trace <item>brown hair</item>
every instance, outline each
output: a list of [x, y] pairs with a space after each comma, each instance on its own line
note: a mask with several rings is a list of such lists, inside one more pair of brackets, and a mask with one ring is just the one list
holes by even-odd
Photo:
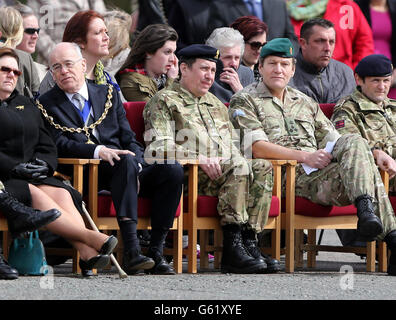
[[63, 36], [62, 42], [74, 42], [79, 44], [83, 43], [84, 45], [87, 41], [86, 39], [89, 27], [89, 26], [93, 19], [98, 18], [104, 21], [104, 17], [96, 11], [92, 10], [86, 10], [84, 11], [80, 11], [73, 15], [68, 22], [65, 28]]
[[9, 56], [15, 58], [19, 66], [19, 58], [15, 51], [11, 48], [7, 47], [2, 47], [4, 48], [0, 48], [0, 58], [4, 57], [5, 56]]

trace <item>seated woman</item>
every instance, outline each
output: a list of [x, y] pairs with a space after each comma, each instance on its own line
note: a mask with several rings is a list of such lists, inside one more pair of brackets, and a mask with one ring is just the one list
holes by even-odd
[[162, 24], [154, 24], [148, 26], [139, 33], [133, 44], [129, 55], [125, 62], [116, 75], [116, 79], [120, 86], [123, 95], [127, 101], [148, 101], [154, 96], [156, 92], [168, 85], [178, 76], [178, 60], [174, 53], [176, 50], [176, 44], [178, 37], [177, 33], [172, 27]]
[[243, 16], [236, 19], [229, 27], [236, 29], [243, 35], [245, 44], [245, 48], [242, 59], [242, 64], [250, 68], [254, 71], [255, 80], [259, 81], [261, 76], [258, 71], [258, 62], [260, 54], [261, 48], [265, 45], [268, 28], [265, 22], [264, 22], [255, 16]]
[[81, 207], [81, 199], [80, 194], [52, 176], [57, 165], [57, 153], [55, 144], [45, 127], [39, 110], [29, 99], [19, 94], [15, 89], [16, 84], [21, 72], [18, 68], [19, 57], [12, 48], [0, 48], [0, 126], [2, 130], [0, 137], [0, 179], [3, 183], [7, 193], [26, 205], [38, 210], [45, 211], [55, 209], [61, 212], [60, 216], [45, 226], [49, 231], [66, 239], [80, 252], [81, 257], [79, 264], [82, 269], [103, 268], [110, 262], [110, 255], [118, 242], [115, 237], [87, 229], [79, 211]]
[[[88, 81], [91, 81], [97, 84], [111, 84], [120, 92], [119, 87], [115, 81], [104, 69], [101, 59], [109, 55], [109, 38], [107, 28], [104, 21], [104, 16], [93, 10], [88, 10], [84, 11], [80, 11], [73, 15], [66, 25], [63, 36], [62, 42], [73, 42], [78, 44], [81, 49], [83, 56], [87, 63], [87, 68], [86, 77]], [[41, 83], [39, 91], [40, 95], [46, 92], [53, 87], [55, 83], [49, 70]]]
[[37, 69], [30, 54], [24, 51], [15, 48], [21, 43], [24, 34], [23, 19], [19, 11], [12, 7], [0, 7], [0, 33], [1, 37], [0, 42], [0, 47], [6, 47], [14, 49], [19, 58], [19, 68], [23, 72], [18, 79], [16, 88], [20, 94], [31, 98], [36, 96], [39, 89], [40, 81]]

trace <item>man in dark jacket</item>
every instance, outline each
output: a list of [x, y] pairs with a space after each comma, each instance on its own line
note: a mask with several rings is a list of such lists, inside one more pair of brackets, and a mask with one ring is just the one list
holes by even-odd
[[341, 98], [348, 95], [354, 91], [355, 85], [355, 81], [352, 69], [345, 64], [331, 58], [335, 47], [336, 36], [333, 23], [327, 20], [318, 18], [306, 21], [301, 28], [300, 50], [296, 58], [297, 60], [295, 73], [289, 84], [291, 86], [299, 90], [312, 98], [319, 103], [335, 103]]
[[188, 45], [198, 43], [204, 43], [213, 30], [220, 27], [227, 27], [240, 16], [256, 15], [268, 25], [269, 30], [267, 36], [268, 40], [280, 37], [290, 38], [296, 50], [298, 47], [298, 42], [286, 8], [285, 1], [281, 0], [260, 0], [258, 6], [262, 9], [257, 12], [251, 9], [246, 0], [164, 0], [160, 1], [146, 0], [139, 1], [139, 23], [138, 30], [142, 30], [146, 26], [151, 23], [164, 23], [168, 22], [177, 32], [179, 36], [178, 47], [180, 49]]
[[[143, 158], [143, 147], [138, 143], [125, 115], [125, 111], [117, 91], [111, 86], [96, 85], [85, 80], [86, 63], [78, 46], [71, 43], [59, 43], [50, 55], [50, 69], [56, 83], [55, 87], [40, 97], [40, 102], [57, 124], [69, 128], [93, 127], [92, 131], [72, 132], [57, 130], [53, 124], [49, 127], [57, 144], [59, 157], [98, 158], [103, 160], [99, 166], [99, 188], [109, 190], [113, 200], [124, 245], [123, 268], [129, 275], [143, 269], [146, 273], [163, 274], [175, 274], [173, 268], [167, 264], [163, 256], [163, 245], [169, 229], [172, 225], [181, 196], [183, 175], [183, 168], [178, 164], [160, 164], [148, 165]], [[137, 202], [138, 194], [152, 199], [152, 209], [151, 213], [152, 235], [147, 257], [142, 255], [137, 236]]]

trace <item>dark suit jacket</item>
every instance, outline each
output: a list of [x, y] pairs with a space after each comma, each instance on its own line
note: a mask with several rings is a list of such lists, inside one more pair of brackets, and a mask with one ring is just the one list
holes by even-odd
[[[129, 150], [135, 153], [137, 162], [144, 164], [143, 155], [144, 149], [140, 143], [136, 141], [135, 133], [131, 129], [124, 109], [118, 93], [114, 88], [113, 92], [112, 105], [106, 117], [101, 124], [96, 127], [99, 135], [100, 144], [104, 145], [110, 148]], [[64, 126], [76, 128], [83, 127], [83, 122], [77, 110], [62, 90], [56, 84], [56, 86], [38, 98], [50, 116], [54, 117], [54, 122]], [[74, 133], [64, 132], [51, 126], [50, 129], [56, 143], [60, 157], [93, 158], [94, 152], [97, 145], [86, 144], [87, 139], [85, 133]], [[87, 83], [89, 96], [90, 101], [92, 105], [94, 117], [94, 121], [98, 120], [104, 111], [107, 98], [108, 89], [106, 85], [99, 85], [91, 83]]]
[[[227, 27], [240, 16], [252, 15], [242, 0], [179, 0], [169, 1], [165, 1], [165, 9], [168, 19], [170, 25], [175, 28], [179, 35], [178, 50], [192, 43], [204, 43], [215, 28], [223, 27]], [[269, 40], [279, 37], [284, 37], [288, 38], [292, 41], [297, 53], [299, 47], [293, 26], [289, 17], [284, 0], [262, 0], [263, 6], [263, 21], [266, 22], [269, 28], [267, 38]]]

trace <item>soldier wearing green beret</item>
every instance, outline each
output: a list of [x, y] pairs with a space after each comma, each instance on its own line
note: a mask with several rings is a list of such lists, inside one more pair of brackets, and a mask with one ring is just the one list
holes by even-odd
[[[385, 239], [387, 243], [396, 242], [396, 221], [392, 207], [384, 189], [379, 173], [366, 140], [355, 134], [348, 134], [341, 136], [323, 113], [315, 101], [299, 91], [288, 86], [288, 82], [294, 73], [295, 67], [292, 45], [289, 40], [277, 38], [267, 43], [262, 49], [259, 64], [259, 70], [263, 81], [251, 85], [234, 95], [230, 103], [229, 115], [235, 127], [240, 129], [243, 137], [244, 148], [251, 148], [253, 156], [257, 158], [288, 159], [297, 160], [295, 192], [297, 196], [305, 197], [318, 204], [342, 206], [353, 204], [357, 207], [358, 222], [357, 231], [366, 242], [376, 239]], [[392, 275], [396, 275], [396, 262], [391, 265]], [[335, 143], [332, 149], [331, 143]]]
[[233, 127], [229, 120], [226, 106], [208, 91], [213, 83], [216, 69], [216, 62], [219, 57], [218, 50], [209, 46], [196, 44], [179, 50], [181, 78], [170, 87], [159, 91], [147, 104], [144, 110], [146, 137], [150, 136], [145, 154], [149, 158], [155, 156], [168, 159], [192, 158], [200, 160], [198, 190], [200, 195], [218, 196], [218, 211], [223, 229], [223, 251], [221, 265], [222, 272], [247, 273], [276, 272], [281, 269], [278, 261], [267, 256], [263, 257], [257, 245], [256, 234], [264, 229], [267, 221], [271, 200], [273, 183], [271, 162], [261, 159], [247, 161], [234, 144], [232, 131]]

